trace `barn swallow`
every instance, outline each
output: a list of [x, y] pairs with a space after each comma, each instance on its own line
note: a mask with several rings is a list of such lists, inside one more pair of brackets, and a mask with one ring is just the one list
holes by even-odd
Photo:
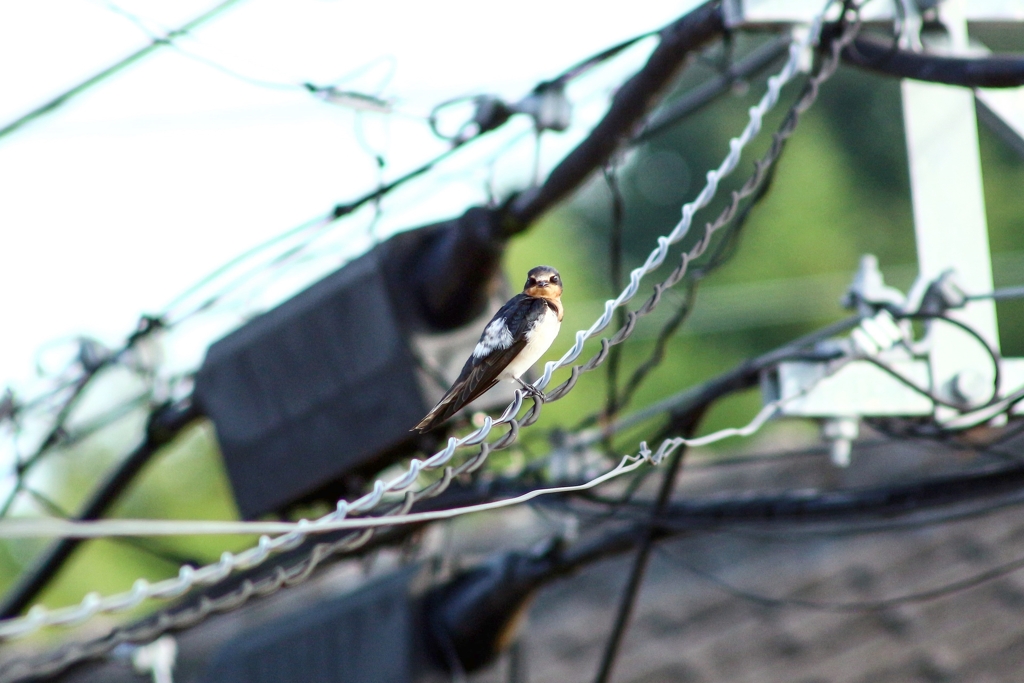
[[504, 379], [516, 382], [531, 395], [540, 394], [535, 388], [522, 380], [521, 376], [548, 350], [558, 333], [564, 312], [560, 298], [564, 288], [558, 271], [548, 266], [539, 266], [530, 270], [522, 293], [515, 296], [500, 308], [485, 328], [478, 343], [454, 384], [440, 401], [412, 431], [427, 432], [446, 421], [465, 406]]

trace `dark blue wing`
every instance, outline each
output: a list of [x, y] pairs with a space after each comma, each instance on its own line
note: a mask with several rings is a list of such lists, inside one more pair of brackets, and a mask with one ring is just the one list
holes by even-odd
[[526, 333], [543, 313], [546, 306], [544, 300], [520, 294], [510, 300], [497, 312], [485, 328], [473, 355], [468, 359], [459, 376], [451, 388], [441, 400], [414, 429], [422, 432], [427, 431], [446, 421], [463, 407], [477, 398], [496, 384], [501, 373], [526, 346]]

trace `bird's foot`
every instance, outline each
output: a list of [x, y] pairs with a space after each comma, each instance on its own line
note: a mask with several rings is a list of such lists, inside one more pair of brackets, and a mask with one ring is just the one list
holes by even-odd
[[547, 402], [547, 396], [533, 385], [524, 381], [517, 377], [516, 380], [525, 392], [525, 397], [533, 397], [538, 399], [542, 402]]

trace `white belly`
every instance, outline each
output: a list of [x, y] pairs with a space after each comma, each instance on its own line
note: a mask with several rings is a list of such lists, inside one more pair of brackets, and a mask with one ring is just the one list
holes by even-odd
[[543, 356], [556, 338], [560, 328], [560, 323], [556, 313], [546, 306], [542, 317], [538, 319], [531, 331], [527, 333], [527, 343], [525, 347], [500, 375], [500, 379], [512, 379], [519, 378]]

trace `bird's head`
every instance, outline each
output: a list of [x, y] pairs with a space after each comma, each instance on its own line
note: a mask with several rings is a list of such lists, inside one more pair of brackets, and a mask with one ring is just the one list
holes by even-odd
[[561, 277], [556, 269], [548, 266], [539, 266], [530, 270], [524, 287], [524, 295], [558, 301], [563, 290]]

